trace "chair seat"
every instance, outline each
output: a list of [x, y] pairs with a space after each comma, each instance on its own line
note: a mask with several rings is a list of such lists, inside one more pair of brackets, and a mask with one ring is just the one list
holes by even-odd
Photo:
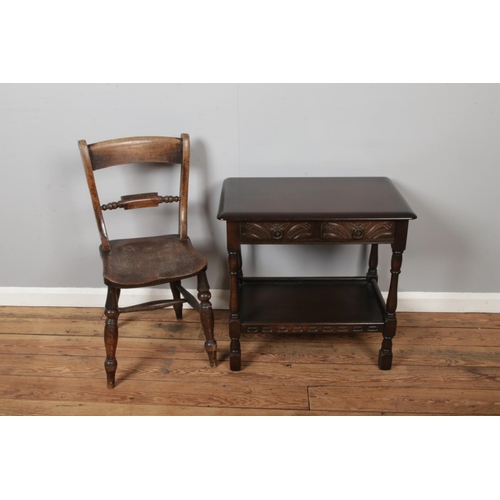
[[194, 249], [189, 238], [181, 241], [178, 235], [165, 235], [161, 236], [114, 240], [110, 241], [111, 251], [100, 250], [103, 263], [103, 277], [106, 285], [121, 288], [131, 288], [156, 285], [179, 280], [193, 276], [206, 269], [207, 263], [205, 258]]

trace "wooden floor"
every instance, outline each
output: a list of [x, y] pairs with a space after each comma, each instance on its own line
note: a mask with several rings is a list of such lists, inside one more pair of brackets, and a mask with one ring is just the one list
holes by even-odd
[[377, 366], [377, 356], [381, 341], [381, 334], [329, 335], [282, 335], [250, 334], [242, 336], [243, 367], [241, 372], [230, 372], [228, 356], [227, 311], [216, 311], [216, 336], [219, 348], [219, 366], [211, 370], [203, 346], [203, 335], [194, 310], [185, 310], [183, 322], [176, 321], [172, 310], [124, 315], [119, 320], [120, 336], [117, 353], [118, 365], [116, 389], [108, 391], [105, 379], [102, 309], [80, 308], [40, 308], [0, 307], [0, 415], [500, 415], [500, 314], [460, 314], [398, 313], [399, 329], [394, 341], [394, 361], [392, 371], [380, 371]]

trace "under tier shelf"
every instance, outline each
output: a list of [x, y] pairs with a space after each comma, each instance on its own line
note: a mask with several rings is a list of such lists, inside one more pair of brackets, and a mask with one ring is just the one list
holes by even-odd
[[376, 283], [362, 278], [245, 278], [240, 286], [240, 315], [241, 331], [251, 333], [335, 333], [373, 331], [383, 331], [385, 307]]

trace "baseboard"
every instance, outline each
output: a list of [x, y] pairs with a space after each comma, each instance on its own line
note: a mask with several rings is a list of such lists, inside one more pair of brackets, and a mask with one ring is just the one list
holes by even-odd
[[[9, 306], [47, 306], [70, 307], [103, 307], [106, 299], [107, 288], [44, 288], [0, 287], [0, 305]], [[120, 306], [126, 306], [149, 301], [172, 298], [171, 289], [146, 288], [138, 289], [122, 290], [120, 297]], [[214, 308], [223, 309], [228, 309], [229, 292], [224, 290], [217, 290], [211, 289], [212, 297], [211, 301]], [[197, 290], [187, 290], [196, 297]], [[186, 308], [191, 307], [185, 303]]]
[[[463, 293], [441, 292], [400, 292], [398, 295], [398, 303], [397, 310], [409, 312], [469, 312], [500, 313], [500, 293]], [[385, 299], [387, 296], [387, 292], [383, 293]]]
[[[417, 312], [473, 312], [500, 313], [500, 293], [460, 293], [438, 292], [399, 292], [398, 297], [398, 311]], [[23, 287], [0, 287], [0, 306], [46, 306], [69, 307], [103, 307], [106, 295], [106, 288], [45, 288]], [[149, 289], [123, 290], [120, 299], [120, 305], [125, 306], [140, 302], [171, 297], [170, 290], [153, 288]], [[229, 290], [212, 289], [212, 304], [215, 309], [228, 309]], [[196, 290], [188, 290], [196, 296]]]

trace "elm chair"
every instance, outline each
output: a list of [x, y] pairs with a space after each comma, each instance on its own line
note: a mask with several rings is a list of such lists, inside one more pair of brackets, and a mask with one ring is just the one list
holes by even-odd
[[[183, 133], [180, 138], [164, 137], [134, 137], [98, 142], [89, 145], [83, 140], [78, 142], [101, 241], [99, 249], [102, 260], [104, 282], [108, 287], [105, 308], [105, 322], [104, 335], [106, 351], [105, 367], [108, 389], [114, 388], [117, 363], [115, 355], [118, 338], [118, 316], [123, 313], [158, 309], [173, 306], [177, 320], [182, 319], [182, 305], [186, 302], [199, 312], [205, 336], [205, 347], [211, 367], [217, 366], [217, 347], [213, 332], [214, 318], [210, 301], [211, 295], [206, 275], [207, 260], [195, 250], [187, 234], [188, 190], [190, 159], [190, 146], [189, 135]], [[122, 196], [120, 200], [101, 205], [95, 180], [94, 171], [113, 166], [152, 162], [163, 163], [166, 169], [173, 164], [180, 164], [180, 196], [162, 196], [155, 192]], [[179, 203], [179, 234], [109, 240], [102, 211], [122, 208], [126, 210], [158, 206], [163, 203]], [[159, 300], [126, 307], [119, 307], [118, 303], [121, 289], [147, 287], [170, 283], [173, 299]], [[181, 279], [197, 276], [198, 300], [182, 286]]]

